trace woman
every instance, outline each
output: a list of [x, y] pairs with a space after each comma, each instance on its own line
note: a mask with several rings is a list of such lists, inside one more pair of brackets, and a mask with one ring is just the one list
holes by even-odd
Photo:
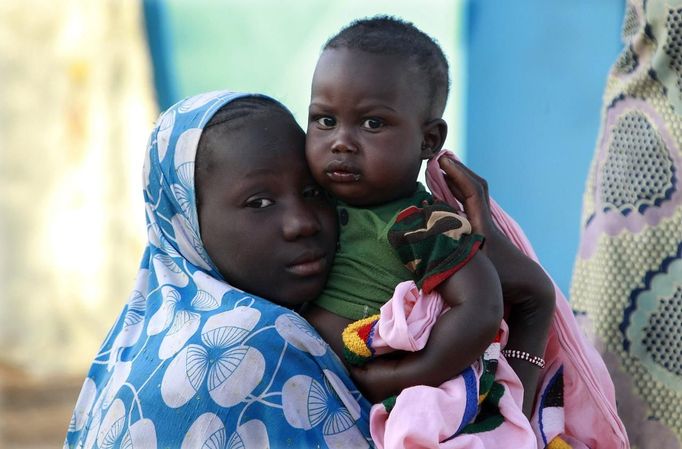
[[[314, 330], [290, 308], [313, 298], [322, 289], [336, 240], [334, 214], [308, 172], [304, 157], [304, 134], [287, 109], [268, 97], [214, 91], [184, 100], [163, 113], [150, 137], [144, 169], [145, 199], [149, 240], [132, 295], [98, 353], [83, 386], [69, 429], [64, 447], [139, 447], [148, 449], [171, 447], [262, 447], [286, 445], [309, 447], [370, 447], [366, 418], [369, 404], [358, 394], [344, 369]], [[233, 287], [226, 280], [275, 301], [283, 306]]]

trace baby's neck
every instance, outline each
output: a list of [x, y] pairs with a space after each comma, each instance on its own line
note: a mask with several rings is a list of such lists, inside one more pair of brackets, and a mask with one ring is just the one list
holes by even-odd
[[382, 208], [407, 199], [411, 197], [421, 190], [425, 190], [424, 186], [420, 182], [416, 181], [414, 183], [414, 188], [408, 193], [399, 196], [387, 198], [385, 201], [375, 203], [367, 204], [361, 204], [352, 202], [348, 202], [342, 199], [338, 201], [344, 205], [356, 208]]

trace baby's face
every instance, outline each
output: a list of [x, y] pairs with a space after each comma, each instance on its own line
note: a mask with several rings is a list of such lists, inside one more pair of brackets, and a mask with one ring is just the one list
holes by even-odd
[[320, 57], [313, 78], [306, 145], [306, 155], [314, 177], [326, 189], [343, 201], [352, 205], [365, 206], [380, 204], [414, 193], [421, 164], [421, 150], [423, 139], [425, 88], [417, 76], [405, 67], [405, 61], [399, 57], [373, 54], [361, 51], [342, 48], [325, 50]]
[[201, 236], [208, 254], [226, 280], [236, 287], [283, 305], [291, 307], [316, 298], [323, 289], [334, 254], [337, 236], [335, 214], [309, 170], [304, 157], [304, 134], [292, 119], [282, 114], [275, 113], [253, 118], [248, 118], [240, 128], [224, 128], [211, 135], [209, 144], [210, 169], [197, 178]]

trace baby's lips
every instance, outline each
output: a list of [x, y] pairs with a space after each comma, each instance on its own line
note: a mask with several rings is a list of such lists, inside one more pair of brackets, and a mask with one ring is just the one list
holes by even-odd
[[359, 169], [352, 164], [342, 161], [332, 161], [326, 166], [325, 173], [332, 181], [339, 182], [354, 182], [359, 180], [361, 176]]

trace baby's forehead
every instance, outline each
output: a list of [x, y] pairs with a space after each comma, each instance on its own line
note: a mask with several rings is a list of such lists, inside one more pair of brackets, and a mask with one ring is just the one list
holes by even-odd
[[372, 76], [380, 80], [388, 77], [392, 73], [398, 74], [404, 77], [408, 77], [410, 85], [414, 87], [429, 85], [430, 81], [428, 73], [416, 63], [416, 59], [411, 55], [392, 53], [371, 52], [360, 49], [341, 47], [325, 49], [318, 59], [313, 78], [313, 84], [332, 81], [329, 77], [339, 77], [341, 73], [344, 78], [349, 79], [366, 76]]
[[388, 62], [393, 67], [398, 67], [407, 70], [412, 68], [411, 72], [418, 73], [418, 71], [414, 70], [413, 57], [410, 55], [388, 52], [375, 52], [356, 48], [342, 47], [326, 48], [320, 55], [318, 59], [318, 65], [322, 62], [337, 64], [341, 63], [348, 64], [379, 66], [385, 69]]

